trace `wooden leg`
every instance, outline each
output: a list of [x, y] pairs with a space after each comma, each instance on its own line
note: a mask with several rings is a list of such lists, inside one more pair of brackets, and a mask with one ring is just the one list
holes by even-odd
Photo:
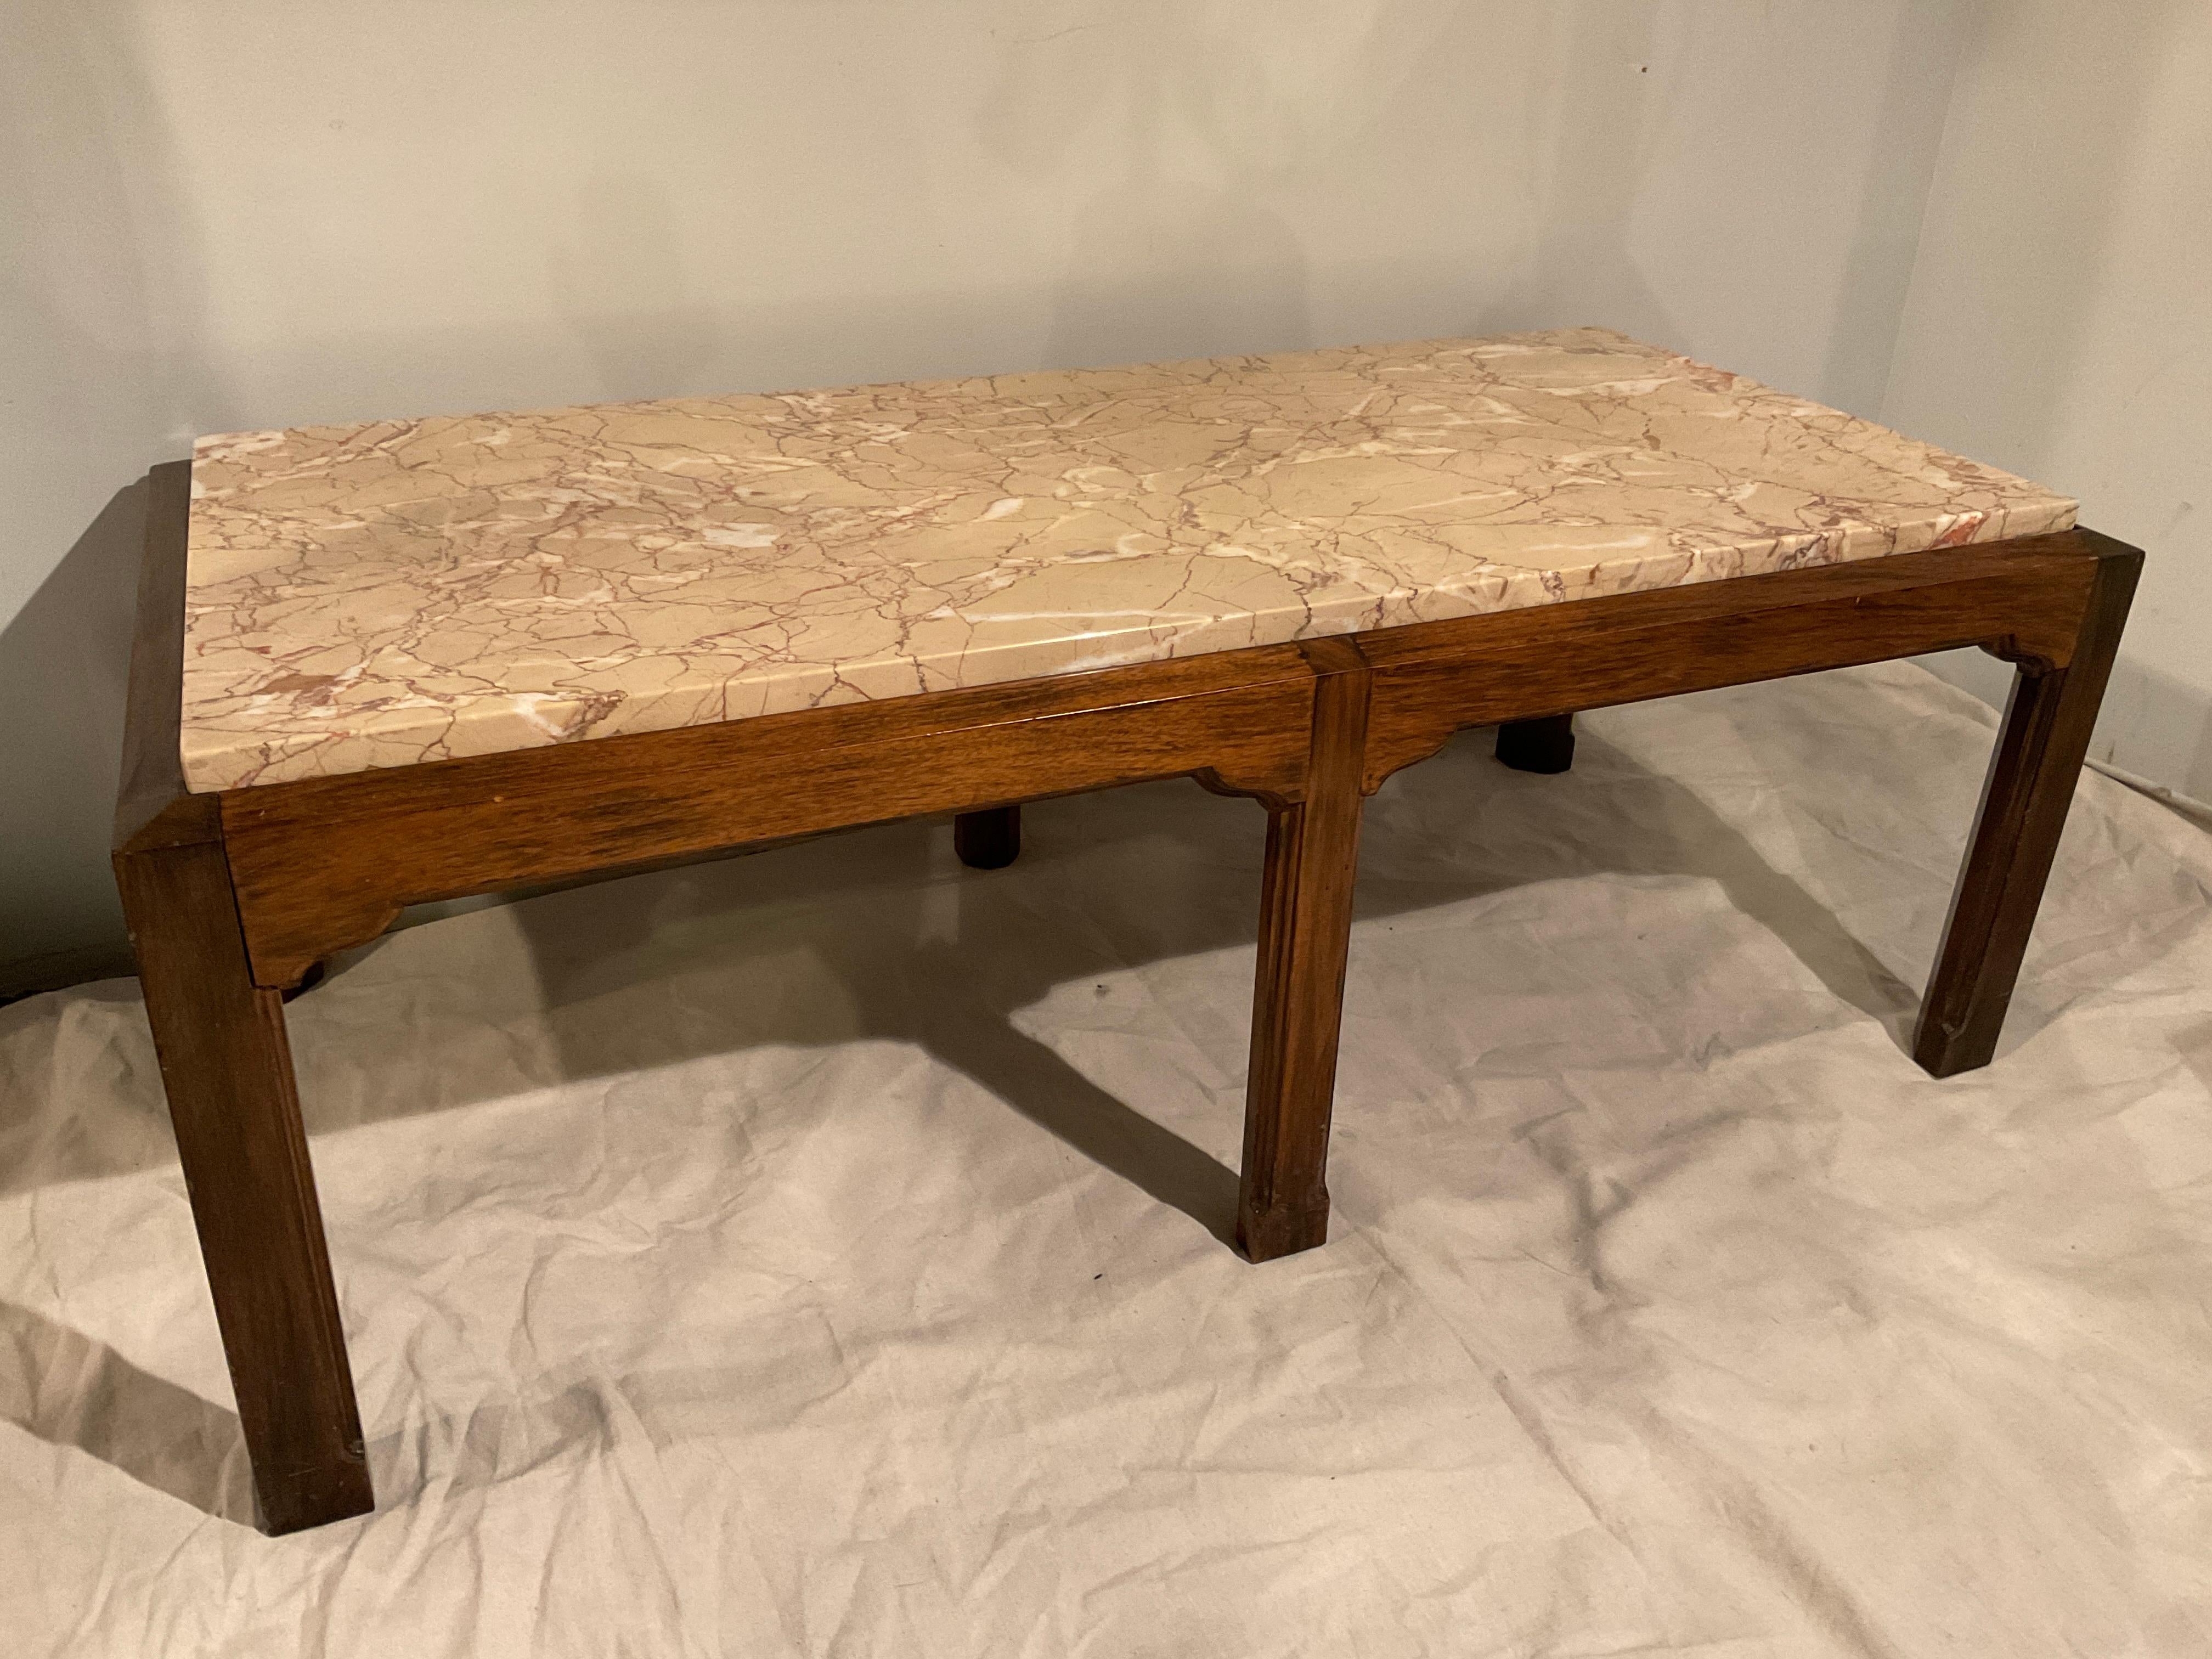
[[1021, 842], [1021, 808], [1016, 805], [960, 814], [954, 820], [954, 842], [957, 854], [963, 865], [978, 869], [997, 869], [1011, 865], [1019, 854]]
[[2100, 555], [2069, 666], [2038, 672], [2024, 665], [2016, 676], [1914, 1036], [1913, 1057], [1930, 1075], [1946, 1077], [1984, 1066], [1991, 1060], [2084, 758], [2134, 589], [2142, 555], [2117, 549]]
[[1325, 1242], [1329, 1207], [1325, 1172], [1362, 804], [1360, 784], [1368, 702], [1368, 674], [1358, 669], [1318, 680], [1306, 799], [1271, 811], [1267, 835], [1237, 1243], [1255, 1263], [1317, 1246]]
[[198, 1236], [233, 1381], [264, 1526], [280, 1534], [368, 1511], [374, 1501], [278, 992], [252, 982], [224, 849], [220, 841], [118, 853], [115, 863]]
[[1540, 774], [1559, 774], [1570, 770], [1574, 750], [1573, 715], [1563, 714], [1539, 719], [1504, 723], [1498, 730], [1495, 755], [1499, 762], [1515, 769]]

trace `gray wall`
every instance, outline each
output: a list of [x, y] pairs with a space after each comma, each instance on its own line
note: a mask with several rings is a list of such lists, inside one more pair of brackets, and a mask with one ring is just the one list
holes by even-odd
[[[2128, 6], [2085, 7], [2075, 0], [1986, 0], [1964, 52], [1882, 419], [2079, 495], [2085, 522], [2144, 547], [2149, 556], [2092, 754], [2126, 774], [2202, 803], [2212, 802], [2212, 6], [2204, 0], [2135, 0]], [[2007, 677], [1999, 664], [1963, 653], [1932, 665], [1959, 684], [2000, 701]]]
[[737, 0], [695, 4], [544, 0], [529, 9], [453, 0], [353, 4], [17, 0], [0, 15], [0, 228], [9, 244], [0, 313], [0, 986], [92, 971], [113, 962], [120, 929], [104, 860], [142, 473], [204, 431], [691, 392], [777, 387], [1602, 321], [1868, 415], [1881, 406], [1950, 95], [1960, 26], [1949, 1], [1536, 0]]

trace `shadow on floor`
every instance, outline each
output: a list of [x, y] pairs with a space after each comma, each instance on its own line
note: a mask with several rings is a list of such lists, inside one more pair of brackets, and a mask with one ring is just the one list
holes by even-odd
[[[539, 896], [510, 908], [541, 993], [522, 1014], [538, 1048], [496, 1064], [440, 1065], [435, 1046], [471, 1023], [452, 1007], [396, 1070], [375, 1048], [386, 1039], [374, 1008], [347, 1007], [387, 939], [346, 955], [291, 1016], [311, 1134], [433, 1111], [565, 1080], [604, 1077], [765, 1044], [805, 1046], [873, 1039], [909, 1042], [967, 1075], [1072, 1146], [1225, 1238], [1231, 1223], [1236, 1178], [1221, 1163], [1092, 1082], [1015, 1018], [1056, 988], [1172, 958], [1253, 946], [1265, 823], [1261, 808], [1176, 781], [1032, 806], [1023, 859], [1004, 872], [965, 872], [951, 862], [945, 825], [911, 822]], [[1357, 912], [1363, 920], [1399, 915], [1543, 881], [1611, 872], [1708, 878], [1793, 951], [1837, 998], [1884, 1024], [1900, 1047], [1917, 996], [1822, 904], [1685, 786], [1652, 772], [1586, 729], [1573, 772], [1553, 778], [1513, 773], [1491, 761], [1488, 731], [1466, 732], [1437, 759], [1399, 775], [1369, 808]], [[24, 1091], [0, 1111], [0, 1137], [30, 1149], [0, 1176], [0, 1193], [144, 1168], [173, 1158], [141, 1015], [128, 1034], [141, 1047], [109, 1085], [66, 1103]], [[778, 991], [770, 957], [800, 947], [836, 996]], [[315, 1072], [348, 1068], [372, 1080], [343, 1101], [315, 1085]], [[720, 980], [760, 984], [764, 993], [720, 1000], [696, 990]], [[1079, 927], [1048, 914], [1071, 884], [1082, 892]], [[1221, 1038], [1220, 1070], [1242, 1073], [1243, 1033]]]
[[[1265, 821], [1258, 806], [1171, 783], [1033, 808], [1023, 860], [1004, 872], [957, 872], [948, 896], [942, 878], [944, 830], [916, 824], [881, 830], [864, 926], [835, 925], [808, 933], [805, 950], [850, 1000], [836, 1011], [775, 996], [645, 1022], [616, 1017], [626, 993], [661, 972], [669, 912], [615, 884], [572, 891], [516, 913], [538, 971], [563, 1077], [607, 1076], [744, 1047], [875, 1039], [908, 1042], [967, 1076], [1083, 1154], [1227, 1239], [1237, 1182], [1231, 1170], [1088, 1079], [1051, 1046], [1023, 1032], [1015, 1016], [1060, 988], [1170, 958], [1253, 946]], [[1693, 793], [1586, 733], [1574, 772], [1563, 777], [1528, 777], [1489, 760], [1490, 732], [1460, 738], [1450, 757], [1399, 775], [1400, 799], [1370, 811], [1357, 910], [1360, 919], [1386, 918], [1547, 880], [1608, 872], [1705, 878], [1790, 949], [1835, 996], [1884, 1024], [1900, 1047], [1917, 996], [1798, 882], [1776, 869]], [[834, 841], [687, 872], [681, 912], [686, 973], [742, 981], [748, 955], [791, 948], [780, 929], [749, 933], [744, 920], [763, 911], [845, 909], [854, 896], [851, 854]], [[1087, 867], [1104, 842], [1146, 842], [1140, 893]], [[1085, 927], [1068, 928], [1036, 914], [1035, 902], [1070, 883], [1085, 890]], [[1438, 816], [1455, 819], [1478, 844], [1407, 845]], [[1545, 833], [1567, 791], [1577, 793], [1575, 836]], [[1453, 813], [1451, 798], [1480, 790], [1490, 811]], [[1242, 1071], [1243, 1035], [1219, 1066]]]
[[255, 1512], [241, 1426], [235, 1413], [136, 1366], [105, 1344], [21, 1306], [0, 1302], [0, 1348], [12, 1363], [0, 1365], [0, 1417], [53, 1445], [79, 1449], [143, 1484], [213, 1516], [251, 1526]]

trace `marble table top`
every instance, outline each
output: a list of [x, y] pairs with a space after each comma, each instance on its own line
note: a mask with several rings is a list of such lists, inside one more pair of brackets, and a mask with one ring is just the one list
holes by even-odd
[[195, 446], [181, 745], [187, 786], [210, 791], [1120, 665], [2031, 533], [2071, 525], [2075, 502], [2013, 476], [1601, 328], [792, 393], [712, 397], [209, 436]]

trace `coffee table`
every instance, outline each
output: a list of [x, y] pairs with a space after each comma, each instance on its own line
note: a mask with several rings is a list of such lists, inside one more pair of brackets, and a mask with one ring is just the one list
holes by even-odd
[[366, 1511], [374, 1499], [287, 1040], [283, 1000], [329, 955], [374, 938], [410, 903], [637, 869], [917, 815], [953, 814], [961, 856], [986, 868], [1016, 856], [1021, 801], [1176, 775], [1260, 802], [1267, 817], [1237, 1243], [1256, 1262], [1321, 1244], [1328, 1217], [1325, 1164], [1362, 799], [1465, 726], [1498, 725], [1500, 759], [1536, 771], [1569, 764], [1574, 713], [1601, 706], [1976, 644], [2018, 670], [1912, 1047], [1939, 1077], [1990, 1060], [2129, 605], [2142, 555], [2074, 524], [2075, 503], [2023, 480], [1604, 330], [782, 394], [701, 398], [226, 435], [155, 471], [114, 860], [265, 1526], [280, 1533]]

